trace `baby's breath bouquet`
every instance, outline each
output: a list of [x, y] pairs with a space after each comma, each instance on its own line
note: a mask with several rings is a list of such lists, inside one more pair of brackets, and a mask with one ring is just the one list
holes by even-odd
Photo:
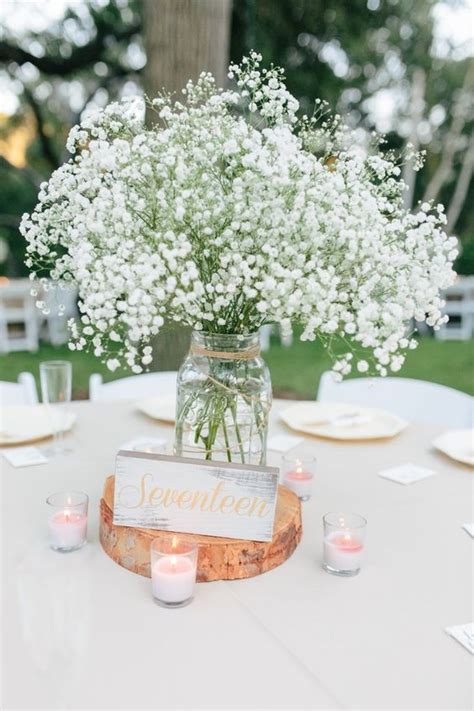
[[[445, 236], [443, 206], [424, 203], [412, 214], [403, 207], [403, 186], [398, 158], [382, 151], [373, 138], [362, 148], [338, 117], [328, 120], [323, 102], [317, 102], [314, 115], [297, 117], [298, 102], [286, 89], [281, 68], [261, 69], [261, 56], [254, 52], [239, 65], [230, 65], [229, 76], [236, 88], [219, 90], [209, 73], [185, 87], [182, 102], [164, 94], [150, 101], [157, 118], [155, 125], [145, 128], [139, 100], [111, 104], [71, 130], [67, 146], [74, 156], [42, 186], [35, 212], [24, 216], [21, 229], [28, 242], [28, 263], [39, 277], [46, 274], [62, 284], [78, 284], [82, 327], [72, 324], [71, 350], [89, 347], [113, 370], [124, 364], [139, 374], [151, 361], [150, 340], [168, 320], [192, 326], [196, 334], [195, 355], [199, 360], [201, 394], [187, 392], [178, 405], [178, 441], [188, 432], [205, 457], [222, 456], [241, 461], [263, 461], [269, 393], [238, 396], [246, 376], [251, 380], [252, 357], [240, 357], [228, 337], [243, 341], [266, 323], [300, 324], [302, 340], [321, 339], [333, 354], [336, 377], [370, 370], [381, 375], [401, 369], [405, 350], [417, 345], [406, 328], [409, 321], [425, 321], [436, 328], [443, 322], [439, 290], [452, 284], [456, 241]], [[224, 369], [215, 367], [216, 353], [227, 353]], [[243, 409], [252, 423], [240, 427]]]

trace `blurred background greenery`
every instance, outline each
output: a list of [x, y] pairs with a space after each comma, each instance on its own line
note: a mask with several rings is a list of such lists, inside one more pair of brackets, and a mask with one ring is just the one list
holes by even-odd
[[[0, 275], [17, 278], [28, 273], [24, 264], [25, 243], [18, 230], [20, 216], [34, 207], [39, 186], [68, 157], [64, 145], [69, 130], [88, 111], [123, 96], [143, 92], [152, 94], [160, 87], [179, 91], [183, 76], [196, 76], [202, 68], [212, 69], [223, 82], [227, 58], [237, 61], [253, 47], [261, 51], [265, 62], [284, 66], [289, 88], [298, 98], [303, 111], [309, 111], [316, 97], [324, 99], [361, 132], [375, 129], [385, 134], [389, 147], [401, 148], [409, 142], [426, 153], [426, 164], [420, 173], [404, 168], [407, 207], [415, 208], [419, 201], [429, 199], [446, 205], [449, 232], [459, 237], [461, 252], [456, 265], [459, 274], [474, 274], [474, 123], [473, 0], [233, 0], [4, 0], [0, 9]], [[472, 391], [471, 343], [441, 343], [424, 338], [419, 351], [409, 355], [408, 364], [402, 374], [434, 380]], [[283, 350], [274, 344], [268, 356], [277, 388], [307, 396], [315, 392], [315, 359], [324, 369], [328, 364], [318, 345], [297, 344], [291, 354], [302, 366], [298, 373], [284, 364]], [[21, 361], [35, 356], [17, 354], [0, 357], [0, 377], [12, 379]], [[100, 363], [86, 356], [80, 371], [100, 370]]]
[[[320, 342], [302, 342], [295, 338], [293, 345], [289, 348], [283, 346], [278, 339], [274, 338], [268, 351], [264, 352], [264, 358], [270, 368], [274, 397], [302, 399], [315, 399], [320, 378], [323, 373], [331, 368], [331, 359]], [[419, 347], [410, 353], [400, 375], [440, 383], [474, 395], [473, 362], [472, 342], [448, 341], [441, 342], [431, 338], [424, 337], [419, 339]], [[88, 399], [89, 376], [93, 373], [101, 373], [106, 382], [131, 374], [120, 370], [112, 373], [92, 354], [81, 352], [72, 352], [65, 346], [54, 346], [44, 343], [37, 353], [21, 352], [0, 356], [0, 380], [15, 380], [22, 371], [30, 371], [35, 376], [39, 393], [39, 362], [43, 360], [68, 359], [73, 365], [73, 399]]]

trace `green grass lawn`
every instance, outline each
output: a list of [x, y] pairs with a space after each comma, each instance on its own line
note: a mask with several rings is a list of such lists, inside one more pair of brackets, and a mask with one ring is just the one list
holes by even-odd
[[[407, 360], [399, 375], [440, 383], [474, 395], [474, 341], [438, 341], [433, 338], [422, 337], [418, 349], [408, 352]], [[283, 348], [279, 343], [273, 342], [270, 350], [265, 353], [264, 357], [270, 368], [275, 395], [283, 397], [315, 398], [320, 375], [330, 367], [330, 361], [321, 344], [302, 342], [296, 339], [291, 348]], [[66, 346], [56, 347], [44, 344], [37, 353], [20, 352], [0, 356], [0, 380], [15, 381], [19, 373], [24, 370], [31, 371], [38, 380], [39, 361], [54, 359], [69, 359], [73, 365], [73, 398], [87, 398], [89, 375], [95, 372], [103, 373], [105, 381], [127, 376], [130, 372], [120, 371], [113, 374], [93, 355], [82, 352], [72, 352]]]
[[[440, 383], [474, 395], [474, 341], [439, 341], [429, 337], [419, 338], [418, 349], [408, 352], [405, 364], [397, 375]], [[297, 340], [289, 350], [275, 344], [264, 356], [270, 368], [275, 391], [309, 398], [315, 397], [320, 377], [324, 371], [330, 369], [331, 362], [321, 343], [304, 343]]]

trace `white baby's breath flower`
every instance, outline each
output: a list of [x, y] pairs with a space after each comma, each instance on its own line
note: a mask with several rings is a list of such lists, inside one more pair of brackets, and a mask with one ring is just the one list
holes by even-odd
[[[41, 185], [36, 210], [22, 218], [21, 230], [27, 241], [27, 261], [41, 273], [49, 266], [57, 282], [78, 283], [82, 329], [71, 323], [71, 347], [82, 351], [88, 344], [112, 371], [125, 364], [138, 374], [152, 362], [150, 342], [167, 320], [186, 324], [196, 329], [224, 333], [255, 332], [263, 323], [278, 322], [287, 332], [292, 322], [302, 324], [302, 340], [349, 338], [352, 346], [370, 349], [376, 372], [382, 375], [401, 368], [404, 350], [416, 347], [416, 340], [407, 338], [406, 324], [413, 318], [438, 328], [445, 321], [439, 292], [453, 282], [457, 242], [443, 233], [446, 217], [442, 207], [423, 202], [412, 215], [403, 208], [403, 186], [395, 159], [376, 150], [367, 154], [339, 118], [328, 120], [324, 103], [316, 102], [315, 117], [297, 119], [298, 103], [287, 89], [281, 68], [260, 69], [261, 56], [254, 51], [239, 65], [231, 65], [228, 72], [237, 89], [219, 91], [212, 76], [204, 72], [196, 83], [188, 83], [178, 103], [164, 93], [152, 102], [162, 121], [145, 129], [141, 100], [126, 100], [93, 112], [71, 131], [67, 146], [75, 156]], [[339, 379], [355, 369], [362, 374], [369, 371], [368, 361], [347, 353], [334, 359]], [[420, 163], [411, 147], [406, 156]]]

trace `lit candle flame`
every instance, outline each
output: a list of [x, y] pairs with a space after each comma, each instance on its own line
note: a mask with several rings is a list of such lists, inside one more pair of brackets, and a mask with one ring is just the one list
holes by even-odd
[[298, 474], [302, 474], [303, 472], [302, 464], [301, 460], [297, 459], [295, 461], [295, 473]]
[[67, 507], [65, 508], [64, 515], [67, 522], [69, 522], [71, 517], [71, 512], [69, 508], [72, 504], [72, 501], [70, 496], [68, 496], [67, 499]]
[[172, 539], [172, 549], [176, 549], [178, 545], [178, 540], [176, 536], [173, 536]]

